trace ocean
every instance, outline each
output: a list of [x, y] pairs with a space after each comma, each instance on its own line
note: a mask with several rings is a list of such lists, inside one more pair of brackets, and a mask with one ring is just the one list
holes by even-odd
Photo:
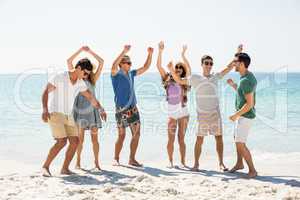
[[[47, 82], [47, 74], [1, 74], [0, 79], [0, 158], [20, 161], [28, 163], [42, 164], [51, 146], [54, 142], [48, 125], [41, 120], [41, 95]], [[280, 154], [300, 152], [300, 83], [300, 73], [289, 73], [283, 71], [272, 73], [254, 73], [258, 80], [256, 103], [257, 117], [248, 139], [248, 146], [254, 152], [261, 154]], [[158, 73], [148, 73], [136, 78], [135, 84], [138, 106], [140, 110], [142, 125], [140, 143], [136, 159], [143, 161], [167, 161], [166, 145], [167, 141], [167, 125], [166, 96]], [[97, 97], [105, 108], [108, 114], [108, 120], [99, 132], [101, 163], [111, 163], [114, 153], [114, 145], [117, 134], [114, 113], [114, 97], [109, 74], [103, 74], [97, 84], [96, 91]], [[224, 125], [224, 156], [234, 155], [233, 130], [233, 123], [227, 119], [234, 111], [235, 92], [226, 84], [226, 78], [232, 78], [237, 82], [240, 76], [236, 73], [230, 73], [220, 82], [219, 87], [220, 107]], [[197, 127], [194, 90], [188, 94], [188, 103], [191, 118], [186, 136], [187, 158], [188, 163], [192, 163], [195, 138], [195, 131]], [[84, 163], [92, 165], [92, 151], [89, 133], [87, 133], [82, 158]], [[210, 136], [205, 139], [203, 150], [203, 155], [216, 155], [214, 138]], [[126, 141], [121, 154], [121, 160], [127, 161], [129, 154], [129, 145], [131, 134], [128, 129]], [[178, 144], [175, 142], [175, 160], [179, 160]], [[62, 152], [55, 163], [60, 161], [63, 157]]]

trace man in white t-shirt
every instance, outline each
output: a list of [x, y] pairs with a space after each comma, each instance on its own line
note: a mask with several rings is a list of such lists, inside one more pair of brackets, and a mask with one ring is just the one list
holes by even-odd
[[[220, 80], [228, 73], [234, 68], [232, 62], [224, 69], [220, 72], [215, 74], [211, 73], [212, 68], [213, 64], [213, 57], [206, 55], [201, 58], [201, 64], [203, 71], [202, 75], [191, 75], [188, 79], [184, 80], [180, 79], [176, 74], [171, 63], [170, 62], [168, 66], [176, 82], [180, 84], [191, 85], [195, 89], [196, 95], [196, 100], [198, 123], [197, 138], [194, 150], [195, 163], [194, 164], [193, 171], [199, 171], [199, 161], [201, 153], [203, 141], [205, 136], [210, 135], [208, 134], [215, 136], [216, 144], [216, 148], [218, 155], [219, 164], [220, 170], [224, 171], [228, 171], [223, 161], [223, 137], [222, 122], [219, 105], [218, 88], [218, 81]], [[242, 47], [240, 45], [238, 51], [240, 51]]]
[[[94, 107], [101, 109], [101, 117], [106, 117], [106, 113], [100, 104], [92, 94], [88, 90], [86, 85], [82, 79], [90, 74], [92, 70], [92, 63], [87, 59], [83, 59], [78, 62], [74, 71], [72, 72], [66, 72], [56, 75], [48, 82], [47, 86], [42, 95], [43, 112], [42, 117], [43, 121], [49, 123], [53, 136], [56, 142], [50, 150], [46, 160], [43, 166], [43, 176], [49, 177], [51, 176], [50, 169], [50, 164], [67, 143], [69, 141], [69, 146], [66, 152], [66, 155], [63, 166], [61, 170], [61, 174], [69, 175], [73, 173], [69, 169], [69, 165], [76, 151], [79, 142], [77, 128], [72, 116], [72, 109], [74, 102], [76, 96], [80, 93], [88, 99]], [[50, 105], [48, 110], [48, 95], [50, 100]]]

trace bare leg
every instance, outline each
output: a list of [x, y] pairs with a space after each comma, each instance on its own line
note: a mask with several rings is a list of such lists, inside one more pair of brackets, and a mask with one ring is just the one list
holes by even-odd
[[83, 147], [84, 139], [84, 129], [80, 128], [79, 128], [79, 143], [77, 149], [77, 159], [75, 168], [77, 169], [81, 169], [81, 155]]
[[215, 136], [216, 144], [216, 149], [218, 154], [219, 166], [220, 170], [223, 171], [228, 171], [228, 167], [227, 169], [226, 167], [223, 160], [223, 139], [222, 135], [217, 135], [219, 136]]
[[244, 158], [248, 166], [249, 170], [248, 175], [247, 177], [249, 178], [253, 178], [257, 176], [257, 172], [254, 166], [252, 157], [250, 152], [245, 143], [239, 143], [238, 146], [240, 146], [243, 158]]
[[130, 152], [129, 165], [138, 166], [136, 167], [141, 167], [142, 165], [136, 160], [135, 155], [136, 157], [136, 152], [138, 147], [140, 135], [140, 123], [136, 123], [138, 124], [134, 124], [130, 125], [131, 133], [132, 133], [132, 137], [130, 145]]
[[49, 173], [48, 177], [49, 175], [51, 176], [50, 170], [49, 169], [50, 165], [54, 159], [63, 148], [66, 144], [67, 142], [67, 138], [63, 138], [59, 139], [56, 139], [56, 142], [52, 147], [49, 152], [46, 160], [44, 164], [43, 165], [43, 169], [44, 169]]
[[173, 156], [174, 148], [175, 136], [177, 125], [177, 121], [175, 119], [169, 118], [168, 125], [168, 137], [167, 150], [170, 164], [169, 164], [170, 166], [168, 167], [172, 168], [174, 167], [173, 162]]
[[239, 147], [237, 142], [236, 144], [236, 149], [237, 153], [236, 151], [237, 155], [237, 161], [235, 165], [229, 172], [232, 173], [238, 170], [240, 170], [244, 169], [243, 160], [241, 149]]
[[98, 128], [92, 128], [91, 133], [91, 138], [93, 146], [94, 158], [95, 158], [94, 163], [95, 163], [95, 167], [99, 170], [101, 170], [99, 163], [99, 149], [98, 134]]
[[179, 120], [178, 125], [179, 123], [178, 140], [180, 150], [181, 158], [181, 163], [185, 168], [186, 166], [185, 158], [186, 154], [186, 150], [185, 137], [186, 131], [188, 124], [189, 118], [188, 116], [180, 119]]
[[122, 149], [126, 134], [126, 129], [124, 128], [118, 127], [118, 138], [115, 144], [115, 154], [114, 159], [116, 163], [113, 164], [115, 165], [120, 165], [120, 162], [119, 157]]
[[72, 137], [68, 137], [69, 143], [70, 143], [68, 148], [66, 152], [65, 159], [61, 172], [61, 174], [65, 174], [69, 175], [73, 173], [69, 170], [70, 161], [71, 162], [74, 156], [74, 155], [76, 152], [79, 142], [79, 138], [76, 136], [70, 136]]
[[198, 171], [199, 167], [199, 161], [202, 149], [202, 145], [204, 140], [204, 137], [202, 136], [197, 136], [197, 137], [194, 149], [194, 155], [195, 161], [194, 166], [192, 170], [194, 171]]

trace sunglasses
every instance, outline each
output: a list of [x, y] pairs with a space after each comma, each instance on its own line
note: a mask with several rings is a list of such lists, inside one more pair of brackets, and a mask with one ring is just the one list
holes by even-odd
[[131, 65], [133, 63], [129, 61], [127, 62], [123, 62], [121, 63]]
[[207, 61], [205, 61], [204, 64], [207, 65], [213, 66], [213, 62]]
[[175, 69], [183, 69], [183, 66], [179, 66], [181, 65], [177, 66], [176, 64]]

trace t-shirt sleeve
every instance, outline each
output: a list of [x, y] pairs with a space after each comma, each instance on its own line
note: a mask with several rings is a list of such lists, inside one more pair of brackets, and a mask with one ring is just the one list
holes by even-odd
[[88, 88], [84, 81], [82, 80], [78, 80], [78, 83], [77, 88], [79, 92], [83, 92], [88, 90]]
[[222, 79], [223, 77], [221, 73], [219, 72], [214, 75], [214, 77], [218, 80]]
[[59, 75], [55, 75], [49, 78], [51, 79], [48, 80], [48, 84], [49, 83], [54, 86], [57, 87], [60, 77]]
[[137, 75], [137, 70], [133, 70], [130, 72], [132, 76], [133, 77]]
[[243, 93], [243, 94], [247, 94], [250, 93], [254, 91], [254, 87], [252, 83], [248, 80], [244, 80], [242, 81], [240, 86]]
[[197, 85], [198, 79], [196, 75], [191, 75], [191, 76], [187, 78], [188, 84], [189, 85], [193, 87], [196, 87]]

